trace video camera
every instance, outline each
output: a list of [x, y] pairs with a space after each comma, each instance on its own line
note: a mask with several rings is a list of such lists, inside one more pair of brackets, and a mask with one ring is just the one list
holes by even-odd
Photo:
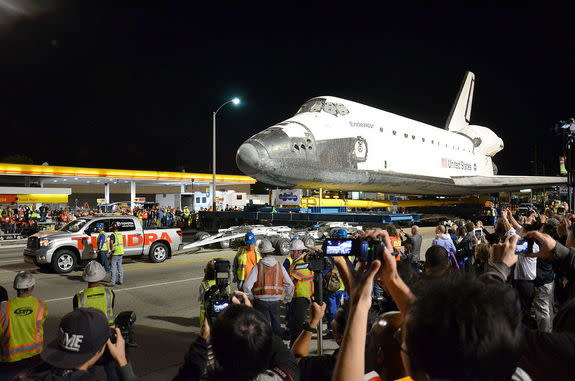
[[[135, 339], [133, 329], [133, 325], [137, 319], [135, 311], [123, 311], [116, 317], [114, 321], [114, 325], [119, 328], [127, 346], [132, 347], [136, 347]], [[115, 329], [111, 328], [110, 331], [110, 339], [114, 344], [116, 341], [116, 333]]]
[[570, 134], [575, 133], [575, 118], [569, 118], [571, 119], [564, 120], [560, 120], [554, 127], [554, 131], [558, 134]]
[[[215, 279], [215, 284], [206, 291], [204, 295], [204, 303], [206, 310], [206, 317], [210, 325], [216, 317], [226, 308], [230, 305], [232, 296], [229, 289], [230, 279], [230, 270], [231, 268], [229, 260], [220, 258], [216, 258], [214, 261], [214, 267], [212, 277], [212, 279]], [[242, 296], [235, 296], [240, 300]]]

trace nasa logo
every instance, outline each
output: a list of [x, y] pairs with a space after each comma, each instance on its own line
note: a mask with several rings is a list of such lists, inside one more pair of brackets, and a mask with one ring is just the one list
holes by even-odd
[[33, 311], [31, 308], [27, 307], [23, 307], [16, 309], [14, 312], [15, 315], [21, 316], [25, 316], [30, 315]]

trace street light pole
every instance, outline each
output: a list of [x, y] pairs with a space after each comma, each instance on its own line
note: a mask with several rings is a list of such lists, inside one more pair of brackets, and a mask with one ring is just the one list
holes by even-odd
[[216, 141], [217, 143], [216, 136], [216, 116], [219, 111], [225, 106], [230, 103], [237, 105], [241, 102], [239, 98], [234, 98], [226, 102], [221, 105], [213, 114], [213, 144], [212, 167], [212, 190], [211, 188], [212, 196], [212, 211], [216, 212]]

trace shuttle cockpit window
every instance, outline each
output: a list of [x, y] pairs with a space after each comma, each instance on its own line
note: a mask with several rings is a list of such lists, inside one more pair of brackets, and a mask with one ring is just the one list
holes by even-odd
[[297, 114], [308, 112], [319, 112], [323, 110], [325, 112], [335, 116], [342, 115], [346, 115], [350, 113], [346, 106], [340, 103], [331, 102], [327, 102], [325, 98], [316, 98], [307, 102], [298, 110]]

